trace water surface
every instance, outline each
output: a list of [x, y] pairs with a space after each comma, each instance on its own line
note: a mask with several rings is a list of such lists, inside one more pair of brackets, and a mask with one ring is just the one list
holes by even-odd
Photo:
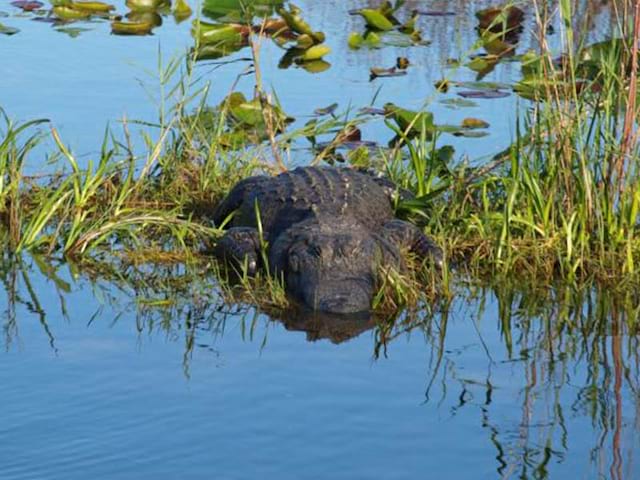
[[[638, 479], [640, 361], [633, 314], [634, 297], [622, 309], [604, 292], [520, 292], [501, 289], [472, 292], [464, 288], [446, 313], [426, 311], [390, 331], [357, 322], [348, 327], [275, 320], [246, 306], [228, 310], [207, 277], [178, 292], [86, 279], [62, 264], [54, 278], [30, 257], [20, 263], [5, 257], [1, 271], [5, 294], [0, 301], [2, 316], [0, 457], [1, 479], [279, 478], [284, 479], [454, 478], [459, 479], [532, 478]], [[429, 47], [346, 51], [348, 33], [362, 28], [362, 21], [346, 12], [367, 2], [298, 1], [311, 25], [327, 34], [332, 68], [315, 76], [301, 69], [281, 70], [276, 67], [283, 52], [268, 41], [264, 44], [261, 64], [265, 83], [276, 91], [285, 110], [303, 124], [316, 108], [338, 102], [342, 110], [390, 101], [415, 110], [427, 103], [440, 123], [457, 123], [470, 115], [490, 122], [490, 136], [476, 140], [443, 136], [442, 142], [454, 144], [459, 158], [478, 159], [502, 150], [514, 137], [515, 119], [529, 104], [513, 95], [498, 100], [479, 100], [477, 107], [453, 110], [438, 101], [457, 95], [435, 96], [433, 82], [452, 74], [456, 80], [475, 80], [475, 73], [463, 68], [451, 74], [446, 60], [464, 56], [476, 39], [474, 12], [491, 2], [436, 1], [408, 2], [424, 10], [454, 10], [455, 17], [420, 18], [424, 36], [433, 42]], [[136, 38], [111, 36], [107, 22], [94, 22], [76, 39], [17, 13], [5, 0], [0, 8], [11, 15], [0, 22], [21, 28], [20, 34], [0, 38], [0, 105], [15, 119], [48, 117], [82, 159], [96, 156], [107, 121], [116, 127], [122, 118], [156, 121], [158, 105], [150, 101], [142, 82], [158, 100], [157, 63], [190, 49], [189, 21], [177, 25], [169, 15], [153, 36]], [[211, 104], [224, 97], [248, 63], [241, 61], [218, 69], [206, 63], [196, 67], [212, 84]], [[581, 19], [591, 11], [590, 39], [602, 38], [611, 14], [597, 2], [579, 2]], [[407, 77], [369, 81], [370, 66], [392, 66], [397, 56], [407, 56], [413, 64]], [[518, 63], [504, 61], [484, 80], [511, 83], [520, 76]], [[391, 134], [380, 120], [364, 128], [365, 137], [386, 142]], [[518, 52], [536, 45], [528, 12]], [[237, 86], [249, 96], [256, 80], [243, 75]], [[45, 169], [43, 156], [31, 160], [30, 169]], [[308, 161], [309, 152], [298, 150], [291, 162]], [[181, 273], [168, 268], [155, 276], [171, 278]], [[246, 48], [231, 59], [249, 56]]]

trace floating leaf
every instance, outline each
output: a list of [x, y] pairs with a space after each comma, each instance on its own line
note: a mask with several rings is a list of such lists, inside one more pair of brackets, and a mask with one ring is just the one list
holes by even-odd
[[195, 61], [211, 60], [215, 60], [229, 55], [240, 50], [246, 46], [246, 43], [233, 44], [229, 43], [223, 44], [199, 45], [195, 53]]
[[188, 18], [192, 15], [192, 10], [186, 0], [177, 0], [173, 12], [174, 17], [179, 21], [184, 20]]
[[215, 24], [199, 21], [193, 21], [192, 36], [197, 37], [200, 44], [228, 44], [235, 45], [245, 43], [251, 30], [247, 26], [239, 24]]
[[261, 31], [269, 35], [287, 35], [291, 36], [293, 35], [287, 24], [283, 19], [279, 18], [268, 18], [263, 21], [263, 23], [255, 27], [254, 30], [255, 33], [259, 33]]
[[106, 3], [95, 1], [75, 1], [77, 2], [72, 2], [68, 5], [74, 9], [94, 13], [108, 13], [116, 8], [114, 6]]
[[370, 9], [359, 9], [355, 13], [363, 17], [367, 25], [371, 29], [381, 31], [389, 31], [393, 29], [394, 25], [380, 10]]
[[33, 0], [17, 0], [10, 3], [15, 7], [20, 8], [24, 11], [28, 12], [42, 8], [44, 4], [42, 2]]
[[485, 131], [473, 130], [461, 130], [457, 131], [452, 133], [452, 134], [457, 137], [476, 138], [481, 138], [489, 135], [489, 132]]
[[506, 37], [502, 34], [497, 34], [489, 32], [481, 32], [481, 40], [484, 48], [489, 54], [501, 57], [512, 55], [515, 51], [516, 45], [506, 41]]
[[130, 23], [146, 23], [151, 24], [154, 28], [159, 27], [163, 24], [162, 18], [157, 12], [153, 11], [132, 11], [126, 15], [126, 17]]
[[387, 46], [391, 46], [401, 48], [406, 48], [414, 46], [426, 46], [430, 44], [430, 42], [426, 41], [421, 38], [419, 34], [408, 35], [397, 31], [392, 31], [388, 32], [382, 32], [382, 42]]
[[499, 61], [499, 57], [494, 55], [487, 55], [485, 56], [479, 56], [474, 58], [466, 64], [467, 67], [474, 71], [478, 73], [478, 80], [484, 76], [492, 71], [495, 67]]
[[167, 0], [126, 0], [125, 2], [126, 6], [132, 10], [141, 11], [155, 11], [159, 9], [164, 7], [168, 7], [171, 3]]
[[356, 32], [351, 32], [349, 39], [349, 44], [350, 48], [354, 49], [358, 49], [364, 46], [371, 48], [379, 48], [381, 45], [381, 39], [379, 35], [373, 31], [369, 31], [364, 36]]
[[468, 91], [463, 91], [456, 93], [460, 96], [464, 98], [487, 99], [493, 99], [502, 98], [510, 96], [510, 93], [498, 90], [470, 90]]
[[78, 37], [79, 35], [83, 33], [91, 30], [92, 29], [77, 27], [57, 27], [56, 31], [67, 34], [69, 37], [74, 38]]
[[488, 135], [489, 133], [485, 131], [480, 131], [462, 127], [454, 125], [448, 125], [436, 125], [435, 128], [436, 131], [453, 135], [458, 137], [477, 138], [483, 137]]
[[305, 50], [303, 54], [299, 57], [300, 61], [305, 62], [313, 61], [322, 59], [323, 57], [331, 52], [331, 48], [323, 43], [319, 45], [315, 45]]
[[299, 64], [301, 68], [310, 73], [316, 74], [321, 73], [327, 70], [331, 67], [330, 63], [320, 59], [321, 60], [304, 61]]
[[462, 128], [469, 129], [480, 129], [487, 128], [491, 125], [489, 123], [483, 120], [471, 117], [463, 119], [461, 124]]
[[364, 38], [360, 33], [356, 32], [351, 32], [348, 39], [348, 46], [352, 49], [360, 49], [364, 42]]
[[78, 10], [74, 8], [66, 6], [54, 6], [53, 9], [53, 13], [59, 18], [63, 20], [78, 20], [90, 18], [91, 12], [84, 10]]
[[499, 90], [503, 89], [507, 90], [511, 89], [511, 84], [496, 82], [468, 81], [470, 82], [451, 82], [457, 87], [466, 88], [470, 89], [479, 90]]
[[289, 11], [283, 7], [279, 7], [276, 9], [277, 13], [281, 16], [291, 30], [302, 35], [303, 34], [309, 35], [310, 37], [314, 37], [314, 32], [308, 23], [300, 17], [301, 10], [293, 5], [289, 3]]
[[439, 102], [440, 103], [450, 107], [469, 108], [478, 106], [478, 104], [470, 100], [462, 98], [447, 98], [449, 99], [444, 99]]
[[13, 35], [19, 32], [20, 30], [18, 29], [13, 27], [9, 27], [2, 24], [0, 24], [0, 34], [6, 35], [9, 36]]
[[117, 21], [111, 23], [112, 34], [121, 35], [146, 35], [150, 34], [155, 25], [147, 22], [123, 22]]
[[60, 24], [66, 23], [62, 20], [58, 18], [51, 16], [39, 16], [31, 19], [31, 20], [35, 22], [51, 24], [55, 25]]

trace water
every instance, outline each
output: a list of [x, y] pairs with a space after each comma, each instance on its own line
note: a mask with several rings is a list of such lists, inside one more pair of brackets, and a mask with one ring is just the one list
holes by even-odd
[[[281, 478], [301, 479], [440, 478], [473, 479], [514, 478], [640, 478], [638, 459], [640, 366], [636, 331], [627, 326], [633, 319], [614, 308], [607, 293], [491, 291], [461, 294], [446, 314], [425, 312], [391, 332], [385, 347], [378, 343], [385, 332], [365, 324], [341, 325], [312, 325], [289, 319], [283, 323], [245, 307], [228, 311], [206, 278], [173, 288], [152, 288], [180, 275], [180, 270], [161, 269], [146, 279], [153, 286], [89, 279], [62, 265], [54, 276], [33, 259], [24, 257], [22, 265], [4, 259], [1, 271], [5, 295], [0, 302], [3, 326], [0, 383], [3, 387], [0, 433], [0, 479]], [[107, 124], [123, 117], [155, 121], [158, 111], [136, 79], [143, 79], [158, 98], [156, 73], [159, 47], [165, 60], [191, 46], [188, 22], [176, 25], [169, 16], [153, 37], [112, 37], [105, 22], [88, 25], [92, 29], [73, 39], [41, 23], [13, 16], [0, 21], [22, 29], [18, 35], [1, 38], [0, 105], [14, 118], [48, 117], [81, 158], [92, 158]], [[476, 159], [502, 150], [512, 139], [517, 114], [528, 105], [515, 97], [478, 101], [478, 107], [452, 111], [437, 101], [456, 94], [434, 97], [433, 83], [444, 76], [447, 58], [460, 56], [475, 40], [473, 12], [490, 2], [410, 2], [423, 9], [454, 10], [456, 17], [421, 19], [426, 38], [434, 42], [426, 48], [344, 52], [349, 31], [362, 29], [362, 22], [345, 11], [365, 3], [299, 1], [310, 24], [327, 34], [332, 68], [320, 75], [276, 68], [281, 51], [266, 43], [262, 63], [265, 84], [274, 86], [286, 111], [303, 124], [314, 109], [338, 101], [341, 108], [366, 106], [378, 92], [377, 106], [387, 101], [415, 109], [428, 100], [439, 123], [456, 123], [470, 115], [490, 122], [490, 136], [479, 139], [443, 138], [461, 155]], [[211, 71], [211, 65], [197, 67], [213, 82], [212, 103], [225, 96], [246, 62]], [[369, 66], [391, 66], [400, 54], [415, 63], [406, 77], [368, 81]], [[489, 81], [512, 82], [519, 76], [519, 65], [507, 61], [486, 77]], [[366, 138], [391, 138], [381, 121], [365, 128]], [[593, 37], [608, 20], [608, 11], [597, 12]], [[242, 76], [238, 88], [250, 94], [254, 79]], [[476, 75], [464, 68], [454, 75], [457, 80], [472, 80]], [[534, 43], [525, 29], [519, 51]], [[32, 159], [31, 169], [43, 169], [43, 158]], [[16, 12], [3, 0], [0, 11]]]

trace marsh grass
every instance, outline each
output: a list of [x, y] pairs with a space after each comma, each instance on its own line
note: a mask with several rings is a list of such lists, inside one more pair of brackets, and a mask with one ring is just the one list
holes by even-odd
[[[412, 268], [408, 274], [382, 270], [376, 308], [386, 312], [419, 306], [451, 295], [451, 276], [480, 279], [502, 278], [549, 286], [558, 279], [578, 285], [598, 284], [621, 290], [640, 286], [638, 225], [640, 158], [634, 126], [639, 116], [636, 99], [638, 39], [640, 32], [638, 17], [621, 11], [616, 42], [596, 55], [575, 33], [571, 2], [563, 0], [557, 12], [549, 12], [544, 4], [534, 3], [539, 49], [528, 61], [526, 77], [534, 102], [523, 101], [513, 144], [483, 165], [476, 167], [453, 160], [453, 150], [427, 131], [409, 138], [409, 130], [392, 129], [401, 141], [363, 162], [384, 172], [400, 186], [397, 213], [423, 227], [444, 248], [448, 266], [441, 271], [428, 268]], [[368, 120], [366, 115], [347, 113], [315, 120], [287, 133], [277, 131], [270, 113], [278, 95], [264, 92], [259, 67], [259, 40], [251, 40], [259, 100], [263, 106], [266, 142], [234, 150], [225, 145], [230, 102], [224, 102], [215, 109], [208, 106], [209, 84], [194, 75], [193, 60], [189, 55], [184, 67], [175, 59], [160, 67], [159, 121], [144, 134], [146, 154], [136, 156], [126, 121], [120, 137], [107, 130], [98, 158], [82, 166], [54, 129], [44, 119], [15, 125], [3, 111], [0, 132], [0, 215], [3, 244], [8, 252], [27, 252], [88, 265], [117, 259], [140, 263], [167, 263], [210, 264], [210, 260], [201, 254], [223, 233], [206, 219], [209, 211], [238, 180], [257, 172], [274, 173], [283, 169], [292, 143], [305, 137], [315, 146], [317, 136], [330, 136], [332, 140], [316, 151], [312, 164], [328, 160], [347, 133]], [[240, 281], [232, 287], [214, 266], [214, 275], [220, 275], [227, 297], [264, 305], [282, 307], [287, 304], [281, 280], [267, 273], [251, 279], [245, 272], [235, 272]], [[47, 132], [56, 144], [59, 168], [49, 175], [31, 178], [23, 173], [25, 162]], [[563, 55], [558, 59], [547, 38], [547, 27], [555, 14], [560, 16]]]
[[595, 280], [616, 287], [627, 288], [638, 281], [638, 255], [640, 251], [638, 224], [640, 159], [636, 134], [631, 126], [639, 119], [636, 98], [638, 44], [640, 32], [632, 14], [620, 16], [619, 31], [612, 36], [622, 39], [612, 43], [598, 56], [574, 34], [571, 2], [561, 0], [559, 9], [564, 53], [558, 62], [545, 37], [550, 14], [542, 4], [535, 3], [539, 49], [536, 55], [537, 68], [526, 77], [528, 84], [537, 86], [532, 94], [535, 101], [523, 106], [513, 145], [490, 162], [491, 167], [481, 175], [464, 164], [452, 169], [440, 168], [441, 151], [424, 138], [408, 140], [408, 160], [397, 155], [388, 159], [389, 172], [400, 184], [417, 193], [418, 198], [399, 204], [402, 212], [417, 219], [446, 246], [452, 257], [464, 260], [476, 274], [488, 277], [497, 275], [529, 278], [530, 282], [548, 282], [558, 278], [581, 283]]

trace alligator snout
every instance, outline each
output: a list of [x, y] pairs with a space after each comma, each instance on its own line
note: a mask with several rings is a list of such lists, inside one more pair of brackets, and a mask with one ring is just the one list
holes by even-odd
[[303, 300], [306, 305], [313, 310], [333, 314], [352, 314], [370, 311], [373, 295], [373, 286], [368, 282], [359, 280], [346, 280], [342, 281], [330, 280], [323, 284], [319, 285], [307, 285], [303, 294]]

